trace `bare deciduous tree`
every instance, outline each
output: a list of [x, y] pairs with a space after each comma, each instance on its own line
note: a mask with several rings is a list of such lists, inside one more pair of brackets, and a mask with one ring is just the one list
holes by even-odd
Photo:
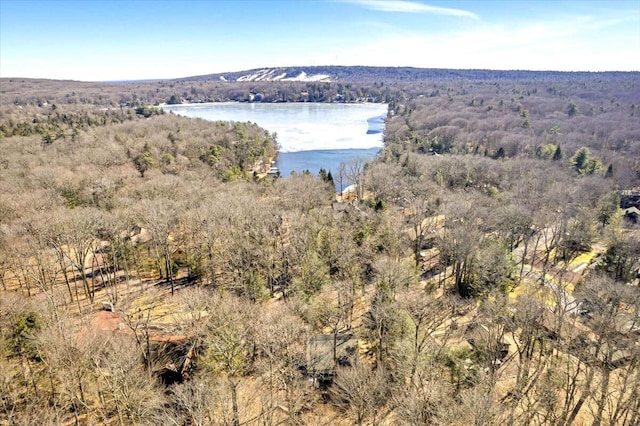
[[381, 366], [372, 370], [370, 366], [363, 362], [357, 362], [352, 367], [338, 368], [334, 382], [334, 396], [336, 404], [352, 415], [354, 423], [358, 425], [369, 423], [374, 425], [383, 420], [379, 417], [385, 413], [385, 403], [391, 390], [389, 384], [387, 375]]

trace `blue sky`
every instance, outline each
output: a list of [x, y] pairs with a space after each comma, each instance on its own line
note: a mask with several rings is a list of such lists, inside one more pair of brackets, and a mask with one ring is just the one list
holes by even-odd
[[361, 0], [293, 1], [52, 1], [0, 0], [0, 76], [87, 80], [113, 80], [171, 78], [272, 66], [343, 65], [411, 66], [432, 68], [561, 70], [565, 71], [640, 70], [640, 0], [606, 1], [375, 1]]

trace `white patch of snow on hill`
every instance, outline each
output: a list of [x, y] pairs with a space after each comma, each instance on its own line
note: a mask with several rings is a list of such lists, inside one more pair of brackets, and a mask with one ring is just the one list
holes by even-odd
[[242, 75], [235, 80], [239, 82], [264, 81], [290, 81], [313, 82], [326, 81], [330, 79], [330, 76], [325, 74], [308, 75], [306, 72], [302, 71], [296, 76], [288, 77], [286, 72], [276, 75], [275, 76], [276, 69], [261, 69], [263, 70], [258, 70], [252, 74]]
[[331, 77], [328, 75], [322, 74], [312, 75], [308, 75], [305, 71], [301, 71], [299, 75], [295, 77], [285, 78], [283, 78], [283, 81], [293, 81], [314, 82], [323, 81], [328, 79]]
[[269, 81], [273, 80], [272, 76], [275, 71], [276, 70], [269, 70], [271, 71], [265, 70], [264, 69], [263, 73], [256, 78], [255, 81], [259, 81], [263, 80], [265, 81]]
[[269, 70], [265, 69], [257, 71], [257, 73], [245, 75], [237, 78], [236, 81], [243, 82], [257, 81], [260, 77], [266, 75], [264, 74], [268, 74]]

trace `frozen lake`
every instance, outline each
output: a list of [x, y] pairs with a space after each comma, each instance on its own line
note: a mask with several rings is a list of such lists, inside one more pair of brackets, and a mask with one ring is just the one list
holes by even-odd
[[316, 175], [321, 167], [335, 174], [341, 162], [347, 162], [356, 157], [369, 159], [374, 157], [383, 144], [384, 119], [388, 108], [386, 104], [301, 103], [208, 103], [210, 104], [166, 105], [163, 109], [180, 115], [211, 120], [253, 122], [277, 135], [280, 151], [277, 163], [283, 177], [294, 171], [299, 172], [307, 169]]

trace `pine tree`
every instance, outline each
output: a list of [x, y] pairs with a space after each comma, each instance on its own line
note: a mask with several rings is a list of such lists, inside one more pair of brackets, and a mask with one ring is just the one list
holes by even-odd
[[614, 169], [612, 164], [609, 164], [609, 165], [606, 171], [604, 176], [605, 178], [609, 178], [613, 177], [614, 173]]
[[558, 144], [552, 158], [553, 161], [557, 161], [561, 160], [563, 156], [561, 148], [562, 147]]
[[331, 171], [329, 171], [327, 175], [326, 181], [333, 187], [335, 187], [335, 185], [333, 177]]

